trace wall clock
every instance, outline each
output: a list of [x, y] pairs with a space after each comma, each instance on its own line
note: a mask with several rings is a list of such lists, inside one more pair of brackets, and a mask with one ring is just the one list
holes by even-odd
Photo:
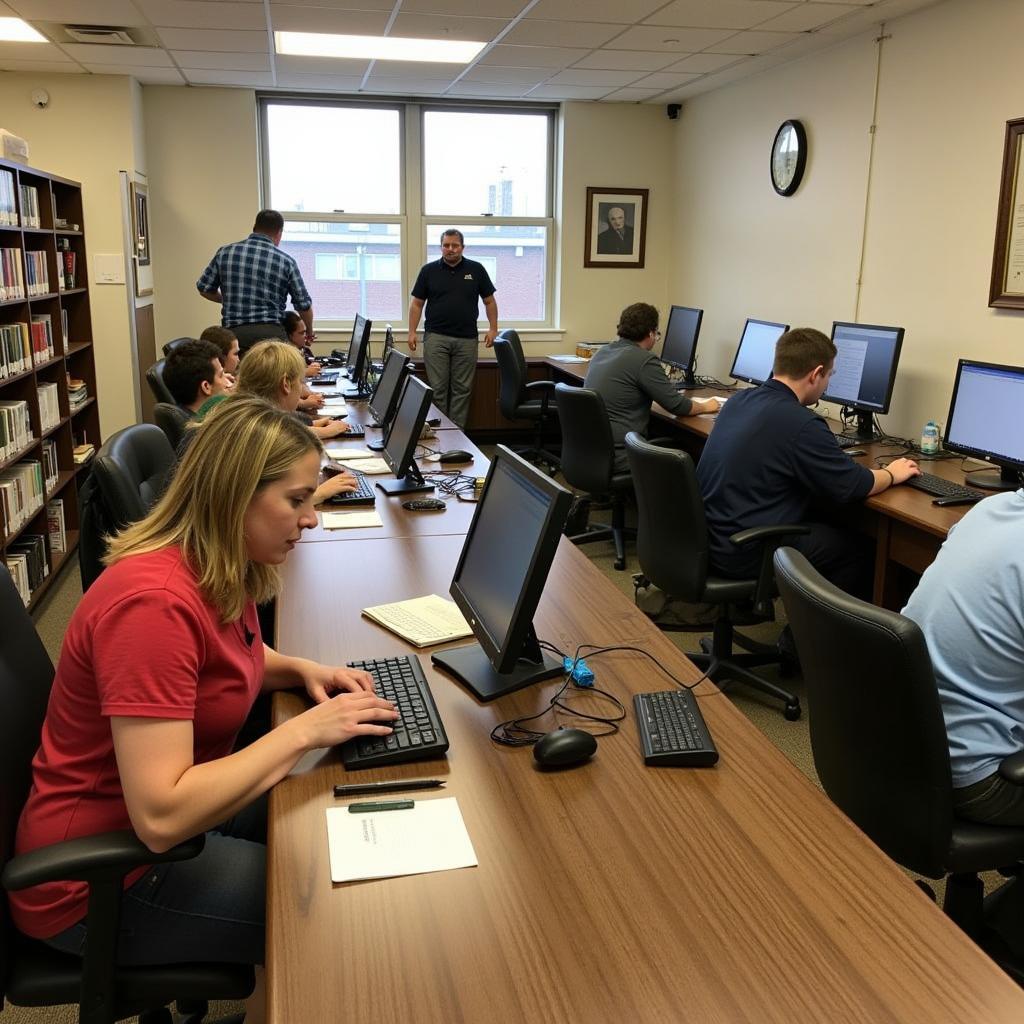
[[787, 120], [781, 125], [776, 134], [771, 148], [770, 168], [772, 184], [777, 194], [787, 197], [793, 195], [799, 186], [804, 172], [807, 154], [807, 146], [806, 133], [800, 120]]

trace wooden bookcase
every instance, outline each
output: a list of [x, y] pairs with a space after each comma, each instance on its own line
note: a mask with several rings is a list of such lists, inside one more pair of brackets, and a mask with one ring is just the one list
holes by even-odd
[[[40, 534], [49, 537], [46, 506], [50, 501], [63, 498], [66, 539], [65, 552], [53, 551], [47, 542], [50, 573], [32, 593], [29, 609], [34, 609], [66, 560], [75, 556], [79, 536], [78, 491], [90, 469], [90, 463], [75, 465], [72, 448], [86, 440], [99, 449], [100, 440], [94, 353], [81, 184], [32, 167], [0, 160], [0, 170], [12, 172], [19, 225], [0, 224], [0, 249], [21, 249], [23, 262], [29, 253], [43, 252], [50, 286], [46, 294], [0, 301], [0, 325], [31, 322], [34, 315], [49, 314], [53, 331], [54, 357], [0, 380], [0, 400], [27, 401], [32, 435], [27, 446], [0, 461], [0, 471], [26, 460], [42, 461], [42, 440], [52, 438], [56, 445], [58, 473], [56, 483], [47, 489], [42, 507], [17, 529], [8, 531], [0, 515], [0, 558], [6, 558], [8, 547], [23, 535]], [[59, 419], [56, 425], [42, 432], [37, 386], [45, 382], [58, 384]], [[27, 227], [19, 187], [24, 185], [37, 188], [39, 227]], [[85, 381], [89, 398], [72, 412], [69, 402], [67, 376]], [[75, 254], [75, 286], [63, 289], [63, 247]], [[67, 311], [67, 343], [62, 332], [62, 311]], [[56, 228], [55, 217], [68, 221], [68, 228]]]

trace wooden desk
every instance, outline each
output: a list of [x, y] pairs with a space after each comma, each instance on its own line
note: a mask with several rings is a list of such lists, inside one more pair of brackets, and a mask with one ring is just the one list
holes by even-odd
[[[272, 1024], [314, 1021], [439, 1022], [741, 1022], [1018, 1022], [1024, 1014], [1024, 994], [984, 955], [715, 689], [705, 681], [696, 692], [722, 758], [713, 770], [645, 769], [631, 711], [618, 735], [602, 738], [591, 764], [555, 774], [536, 770], [529, 750], [497, 747], [487, 737], [494, 723], [542, 707], [552, 686], [534, 687], [483, 706], [422, 659], [452, 743], [448, 759], [352, 774], [360, 779], [443, 777], [448, 795], [457, 797], [480, 862], [474, 869], [334, 886], [330, 880], [324, 811], [334, 804], [331, 786], [347, 777], [335, 752], [312, 753], [271, 793], [268, 875], [268, 1012]], [[330, 661], [410, 651], [406, 644], [357, 614], [361, 606], [429, 592], [445, 593], [463, 541], [460, 536], [386, 538], [358, 545], [302, 544], [289, 557], [277, 628], [282, 650]], [[574, 548], [562, 540], [536, 620], [539, 635], [566, 649], [585, 641], [633, 643], [651, 652], [681, 680], [697, 680], [694, 666]], [[622, 652], [593, 659], [600, 684], [628, 701], [633, 693], [672, 685], [644, 656]], [[277, 722], [303, 709], [301, 696], [277, 694]], [[317, 591], [317, 603], [287, 599], [298, 585]]]

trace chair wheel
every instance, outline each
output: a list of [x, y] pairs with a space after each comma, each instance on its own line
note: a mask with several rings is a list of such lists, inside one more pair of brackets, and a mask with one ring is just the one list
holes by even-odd
[[619, 571], [625, 570], [626, 564], [624, 559], [617, 559], [614, 563], [614, 568]]
[[784, 707], [784, 716], [787, 721], [794, 721], [800, 719], [802, 711], [799, 702], [795, 702], [793, 703], [787, 703]]

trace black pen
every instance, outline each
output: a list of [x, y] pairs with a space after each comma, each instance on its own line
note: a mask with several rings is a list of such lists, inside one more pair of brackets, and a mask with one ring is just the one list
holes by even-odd
[[414, 779], [410, 780], [340, 785], [334, 785], [334, 797], [339, 798], [355, 795], [370, 794], [439, 788], [445, 785], [445, 780], [429, 779]]

